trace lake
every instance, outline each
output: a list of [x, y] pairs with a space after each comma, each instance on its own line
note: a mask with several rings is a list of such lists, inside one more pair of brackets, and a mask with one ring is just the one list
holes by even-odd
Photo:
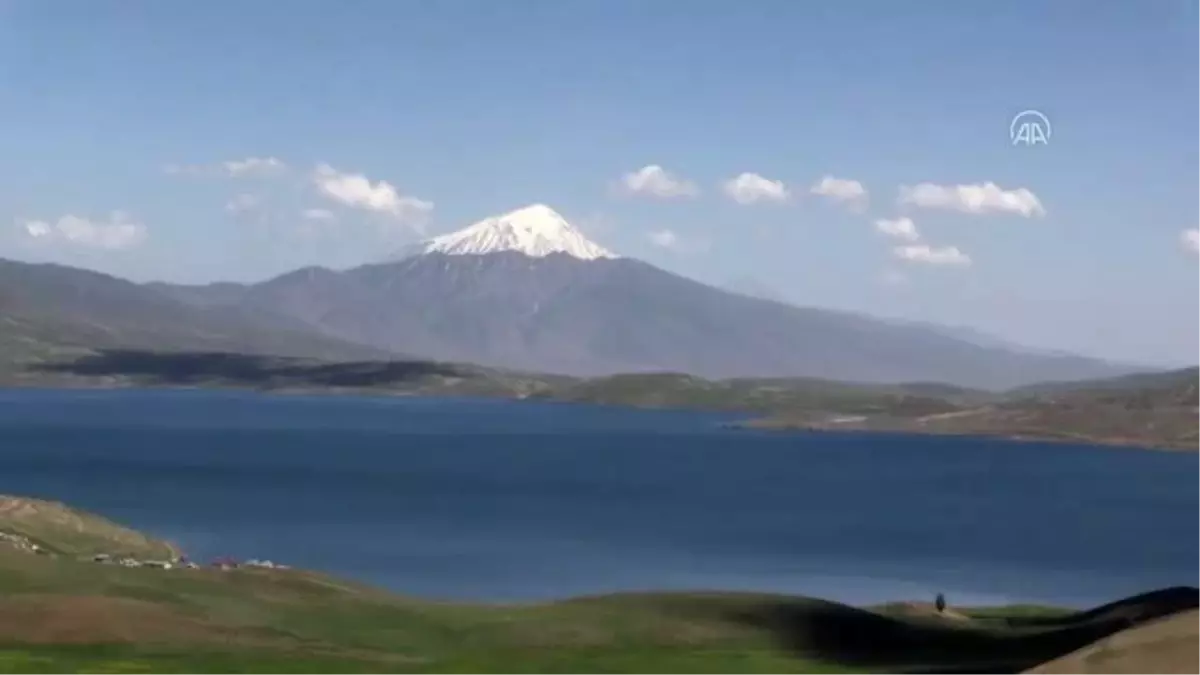
[[550, 403], [406, 398], [279, 396], [213, 391], [80, 391], [0, 390], [0, 492], [62, 500], [177, 542], [194, 558], [260, 558], [330, 572], [422, 597], [479, 600], [534, 600], [619, 590], [668, 589], [762, 590], [805, 594], [860, 604], [897, 599], [929, 599], [939, 591], [958, 604], [1025, 601], [1086, 606], [1166, 585], [1197, 585], [1198, 456], [1184, 453], [948, 437], [749, 431], [722, 428], [729, 415]]

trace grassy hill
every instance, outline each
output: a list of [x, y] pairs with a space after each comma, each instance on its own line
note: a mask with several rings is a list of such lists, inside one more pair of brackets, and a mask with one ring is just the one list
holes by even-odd
[[0, 371], [0, 386], [17, 384], [67, 387], [118, 386], [226, 387], [276, 391], [308, 391], [394, 395], [446, 395], [536, 399], [643, 407], [706, 409], [765, 414], [798, 409], [840, 415], [916, 415], [952, 412], [991, 397], [983, 392], [936, 384], [868, 385], [807, 378], [709, 380], [684, 374], [636, 374], [583, 378], [503, 370], [472, 365], [414, 360], [340, 361], [214, 352], [157, 352], [117, 349], [71, 355], [41, 363], [26, 365], [16, 377], [5, 378]]
[[87, 557], [102, 553], [117, 556], [127, 556], [155, 560], [168, 560], [177, 557], [174, 547], [165, 542], [158, 541], [96, 515], [76, 510], [60, 503], [31, 498], [0, 495], [0, 548], [33, 548], [45, 554], [74, 557]]
[[871, 385], [810, 378], [743, 378], [711, 380], [685, 374], [658, 373], [654, 374], [629, 374], [571, 380], [545, 390], [545, 395], [559, 400], [645, 407], [665, 407], [768, 412], [795, 409], [813, 410], [846, 415], [895, 414], [930, 414], [957, 410], [965, 402], [983, 400], [988, 396], [984, 392], [946, 385], [928, 384]]
[[[134, 568], [84, 561], [69, 555], [40, 555], [0, 543], [0, 672], [1019, 672], [1076, 652], [1125, 630], [1196, 609], [1199, 594], [1192, 588], [1166, 589], [1080, 613], [1028, 607], [937, 610], [916, 602], [865, 609], [804, 597], [718, 592], [617, 594], [536, 604], [480, 605], [413, 600], [307, 571], [284, 569]], [[91, 537], [77, 548], [73, 537], [59, 538], [57, 518], [35, 519], [38, 534], [75, 550], [129, 547], [129, 531], [99, 518], [53, 506], [81, 519], [68, 529]], [[1135, 640], [1125, 658], [1129, 663], [1152, 663], [1153, 672], [1196, 671], [1196, 624], [1176, 637], [1193, 648], [1144, 662], [1145, 641]], [[29, 520], [11, 509], [0, 512], [0, 531]], [[10, 503], [46, 503], [8, 498]]]
[[963, 402], [954, 410], [913, 415], [881, 414], [847, 422], [831, 422], [828, 418], [799, 411], [785, 411], [752, 424], [762, 428], [804, 428], [881, 430], [923, 433], [984, 435], [1023, 439], [1063, 440], [1194, 451], [1198, 450], [1198, 372], [1195, 367], [1163, 373], [1149, 373], [1120, 378], [1070, 383], [1056, 383], [1034, 388], [1026, 388], [970, 403]]

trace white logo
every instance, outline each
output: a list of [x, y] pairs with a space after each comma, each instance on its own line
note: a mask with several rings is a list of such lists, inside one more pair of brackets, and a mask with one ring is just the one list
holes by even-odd
[[1010, 137], [1012, 145], [1023, 145], [1027, 146], [1042, 145], [1048, 145], [1052, 132], [1050, 121], [1044, 114], [1036, 110], [1025, 110], [1015, 115], [1010, 124]]

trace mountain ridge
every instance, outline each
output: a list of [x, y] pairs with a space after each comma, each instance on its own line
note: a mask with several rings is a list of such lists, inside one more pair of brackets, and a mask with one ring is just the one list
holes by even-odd
[[537, 257], [506, 251], [480, 255], [426, 254], [344, 270], [284, 275], [248, 287], [240, 302], [263, 312], [281, 312], [305, 321], [324, 334], [352, 342], [439, 359], [571, 375], [674, 371], [716, 378], [743, 376], [806, 376], [865, 382], [935, 381], [997, 390], [1051, 379], [1082, 379], [1120, 374], [1132, 370], [1080, 357], [1046, 357], [985, 348], [917, 327], [900, 326], [849, 312], [801, 307], [732, 293], [674, 274], [632, 258], [606, 258], [584, 261], [558, 253]]
[[538, 204], [482, 220], [460, 230], [427, 240], [419, 252], [398, 259], [339, 270], [315, 266], [299, 268], [258, 283], [217, 282], [199, 286], [160, 283], [138, 284], [85, 270], [11, 262], [0, 268], [0, 302], [6, 294], [24, 299], [20, 307], [30, 325], [14, 344], [58, 330], [94, 346], [181, 349], [355, 359], [400, 356], [563, 375], [594, 376], [627, 373], [680, 372], [712, 379], [739, 377], [806, 377], [866, 383], [935, 382], [955, 386], [999, 390], [1040, 382], [1118, 376], [1138, 369], [1070, 355], [1024, 353], [1001, 346], [975, 344], [940, 329], [836, 310], [806, 307], [739, 294], [675, 274], [637, 259], [618, 256], [592, 243], [549, 207]]

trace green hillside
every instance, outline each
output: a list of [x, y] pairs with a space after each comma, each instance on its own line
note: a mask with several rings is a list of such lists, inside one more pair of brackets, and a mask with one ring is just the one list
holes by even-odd
[[[35, 553], [0, 539], [0, 672], [765, 672], [1019, 672], [1066, 655], [1113, 634], [1196, 608], [1196, 588], [1167, 589], [1079, 613], [1027, 607], [937, 610], [924, 603], [900, 603], [868, 610], [804, 597], [718, 592], [618, 594], [535, 604], [482, 605], [415, 600], [307, 571], [273, 568], [133, 567], [82, 560], [72, 553]], [[21, 508], [0, 510], [0, 532], [34, 522], [39, 535], [66, 549], [100, 551], [108, 540], [111, 553], [129, 549], [130, 532], [105, 520], [42, 502], [7, 497], [6, 503], [47, 505], [33, 522]], [[1197, 643], [1194, 621], [1189, 632], [1177, 638]], [[1194, 661], [1170, 667], [1195, 668]]]

